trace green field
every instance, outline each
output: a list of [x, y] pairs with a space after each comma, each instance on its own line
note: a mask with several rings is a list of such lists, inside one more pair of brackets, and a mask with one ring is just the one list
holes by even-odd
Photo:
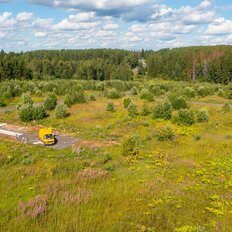
[[[65, 150], [57, 151], [50, 148], [17, 143], [6, 138], [0, 138], [0, 225], [1, 231], [145, 231], [167, 231], [192, 232], [215, 231], [231, 231], [232, 207], [232, 122], [231, 111], [224, 111], [221, 106], [193, 104], [191, 102], [222, 103], [231, 103], [230, 99], [218, 95], [218, 91], [228, 92], [229, 86], [200, 83], [193, 84], [184, 82], [140, 80], [130, 83], [119, 81], [105, 82], [105, 89], [101, 91], [97, 90], [98, 82], [73, 81], [72, 85], [82, 85], [86, 102], [72, 105], [69, 109], [70, 116], [63, 119], [57, 119], [54, 111], [49, 111], [49, 117], [31, 122], [20, 122], [17, 110], [7, 111], [8, 107], [14, 106], [20, 102], [20, 96], [7, 99], [2, 98], [7, 104], [0, 114], [0, 122], [20, 125], [35, 126], [40, 125], [53, 127], [63, 133], [71, 134], [80, 139], [80, 143]], [[189, 125], [178, 119], [179, 110], [172, 109], [172, 119], [154, 118], [154, 108], [161, 103], [171, 99], [173, 93], [183, 97], [187, 103], [188, 111], [194, 112], [195, 118], [193, 124]], [[124, 107], [123, 100], [129, 97], [138, 108], [134, 115], [128, 115], [128, 109]], [[42, 89], [42, 82], [35, 84], [43, 92], [41, 97], [36, 96], [35, 91], [31, 91], [32, 99], [36, 102], [42, 102], [50, 92]], [[198, 123], [196, 117], [198, 111], [203, 109], [207, 113], [208, 119]], [[120, 94], [114, 100], [109, 94], [113, 87]], [[189, 97], [185, 92], [186, 87], [193, 89], [195, 96]], [[115, 108], [114, 112], [107, 111], [108, 102], [113, 102]], [[148, 90], [152, 97], [143, 96], [144, 89]], [[203, 96], [199, 90], [203, 85], [206, 91]], [[148, 108], [148, 113], [142, 113], [144, 108]], [[133, 93], [132, 88], [137, 89], [137, 94]], [[62, 93], [58, 98], [66, 99]], [[57, 80], [57, 90], [61, 86]], [[90, 100], [91, 94], [96, 100]], [[16, 84], [23, 85], [24, 81]]]

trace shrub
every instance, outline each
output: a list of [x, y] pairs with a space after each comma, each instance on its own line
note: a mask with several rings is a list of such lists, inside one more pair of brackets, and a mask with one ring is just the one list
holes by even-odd
[[195, 117], [193, 111], [186, 109], [181, 109], [178, 114], [178, 116], [179, 122], [185, 125], [189, 126], [194, 124], [195, 122]]
[[5, 107], [7, 105], [2, 101], [0, 99], [0, 107]]
[[140, 98], [143, 99], [147, 100], [148, 101], [153, 101], [154, 100], [153, 95], [148, 89], [142, 89], [140, 93]]
[[198, 95], [202, 97], [204, 97], [208, 95], [208, 91], [207, 90], [204, 86], [200, 86], [199, 88], [198, 86], [197, 93]]
[[39, 105], [40, 106], [34, 106], [33, 111], [33, 120], [40, 120], [47, 117], [48, 115], [45, 110], [44, 107]]
[[146, 116], [150, 114], [151, 112], [147, 104], [144, 104], [142, 107], [141, 115], [144, 116]]
[[200, 110], [196, 112], [196, 121], [199, 123], [203, 122], [207, 122], [209, 118], [208, 113], [206, 110]]
[[107, 98], [112, 99], [116, 99], [120, 97], [120, 95], [117, 89], [115, 88], [111, 89], [107, 94]]
[[170, 96], [168, 97], [170, 98], [168, 98], [171, 104], [172, 104], [172, 108], [177, 110], [181, 109], [185, 109], [190, 107], [189, 106], [187, 102], [182, 96], [172, 95]]
[[232, 99], [232, 90], [230, 90], [227, 94], [227, 98], [230, 99]]
[[128, 108], [128, 107], [132, 101], [131, 98], [125, 98], [123, 101], [124, 108]]
[[96, 90], [99, 91], [104, 91], [105, 89], [105, 83], [103, 82], [101, 82], [96, 85]]
[[218, 94], [219, 97], [225, 97], [226, 95], [224, 90], [223, 89], [219, 89]]
[[111, 102], [110, 101], [107, 105], [106, 110], [107, 108], [107, 111], [111, 112], [115, 112], [115, 107], [113, 103]]
[[21, 104], [18, 108], [19, 117], [22, 122], [28, 122], [33, 120], [34, 114], [34, 108], [32, 104], [28, 103], [24, 104]]
[[53, 93], [49, 93], [48, 97], [46, 98], [44, 104], [44, 108], [47, 110], [54, 110], [57, 104], [57, 98], [55, 94]]
[[39, 89], [38, 88], [35, 92], [35, 95], [39, 97], [41, 97], [43, 95], [41, 90]]
[[122, 155], [126, 156], [129, 155], [137, 155], [139, 153], [139, 149], [140, 139], [138, 135], [132, 135], [124, 139], [122, 143], [121, 148]]
[[56, 118], [64, 118], [69, 116], [68, 109], [67, 105], [63, 103], [61, 103], [57, 105], [55, 109], [55, 112]]
[[171, 119], [172, 115], [172, 106], [170, 102], [167, 101], [163, 103], [156, 106], [154, 110], [153, 117], [154, 119], [158, 119], [158, 118], [167, 120]]
[[77, 103], [85, 103], [86, 101], [86, 99], [84, 95], [84, 92], [80, 91], [81, 92], [75, 92], [67, 94], [65, 98], [64, 103], [69, 107]]
[[129, 116], [131, 117], [135, 117], [138, 113], [137, 111], [137, 107], [132, 101], [127, 108]]
[[186, 97], [190, 98], [194, 98], [196, 95], [195, 90], [193, 88], [189, 87], [185, 87], [184, 91], [183, 92]]
[[29, 92], [22, 94], [21, 100], [22, 98], [22, 104], [26, 104], [33, 105], [33, 103], [30, 92]]
[[96, 97], [93, 95], [91, 95], [89, 100], [92, 101], [96, 101]]
[[152, 85], [149, 87], [150, 91], [151, 92], [156, 96], [161, 95], [161, 89], [159, 85]]
[[160, 142], [161, 141], [173, 140], [175, 136], [174, 130], [170, 127], [164, 127], [160, 129], [157, 134], [157, 138]]
[[137, 95], [138, 94], [138, 90], [135, 86], [131, 88], [131, 94], [133, 95]]
[[222, 113], [226, 113], [230, 112], [230, 107], [229, 103], [225, 103], [222, 108]]

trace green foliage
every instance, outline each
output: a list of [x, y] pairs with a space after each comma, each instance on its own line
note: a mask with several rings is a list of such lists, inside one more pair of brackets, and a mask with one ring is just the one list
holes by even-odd
[[155, 119], [159, 119], [170, 120], [172, 116], [172, 106], [170, 102], [167, 101], [158, 105], [154, 108], [153, 117]]
[[45, 100], [44, 104], [44, 108], [47, 110], [54, 110], [57, 104], [57, 98], [55, 94], [53, 93], [49, 93], [49, 94]]
[[2, 101], [0, 99], [0, 107], [5, 107], [7, 105]]
[[115, 112], [115, 106], [112, 102], [108, 102], [107, 105], [106, 110], [110, 112]]
[[22, 98], [21, 96], [22, 101], [21, 102], [22, 104], [26, 104], [33, 105], [33, 102], [31, 97], [31, 93], [29, 92], [22, 94]]
[[65, 97], [64, 103], [69, 107], [77, 103], [84, 103], [86, 102], [86, 98], [85, 97], [84, 92], [80, 91], [76, 92], [72, 92], [68, 93]]
[[187, 102], [184, 98], [183, 96], [174, 95], [170, 95], [168, 98], [168, 100], [169, 100], [171, 104], [173, 109], [177, 109], [176, 110], [189, 108], [189, 104]]
[[180, 123], [186, 125], [186, 126], [190, 126], [194, 124], [195, 122], [195, 116], [193, 111], [188, 109], [181, 109], [180, 111], [179, 109], [178, 115], [178, 119]]
[[33, 120], [34, 116], [34, 109], [33, 105], [29, 104], [31, 103], [27, 103], [25, 104], [21, 104], [19, 108], [18, 106], [18, 111], [19, 117], [22, 122], [28, 122]]
[[45, 110], [44, 107], [45, 106], [37, 105], [39, 106], [34, 106], [33, 109], [33, 120], [40, 120], [46, 118], [48, 115]]
[[222, 113], [226, 113], [230, 112], [230, 104], [229, 103], [225, 103], [222, 108]]
[[121, 150], [121, 154], [124, 156], [134, 155], [138, 155], [139, 153], [140, 143], [140, 139], [138, 135], [131, 135], [131, 136], [124, 138], [123, 142], [122, 140]]
[[196, 95], [195, 90], [193, 88], [189, 87], [185, 87], [183, 92], [186, 97], [190, 98], [194, 98]]
[[196, 114], [196, 122], [200, 123], [203, 122], [207, 122], [209, 119], [208, 112], [205, 110], [197, 110], [195, 116]]
[[138, 112], [137, 107], [135, 103], [131, 102], [127, 108], [129, 116], [132, 117], [133, 117], [137, 116]]
[[151, 112], [151, 111], [148, 105], [147, 104], [143, 104], [142, 109], [140, 114], [143, 116], [148, 116]]
[[107, 94], [107, 98], [112, 99], [116, 99], [120, 97], [120, 95], [119, 91], [115, 88], [111, 89]]
[[140, 98], [143, 99], [147, 100], [148, 101], [153, 101], [154, 100], [153, 95], [149, 90], [144, 88], [144, 89], [141, 90], [140, 94]]
[[127, 97], [128, 98], [123, 99], [123, 102], [124, 108], [128, 108], [128, 107], [132, 101], [131, 98]]
[[164, 127], [160, 129], [159, 130], [156, 136], [158, 137], [156, 138], [160, 141], [164, 141], [173, 140], [175, 137], [175, 133], [173, 129], [171, 127], [167, 126], [168, 127]]
[[202, 97], [204, 97], [208, 95], [208, 91], [207, 90], [204, 86], [200, 86], [199, 88], [198, 86], [197, 93], [198, 95]]
[[56, 118], [65, 118], [69, 116], [68, 108], [66, 104], [62, 103], [61, 103], [57, 105], [55, 109], [55, 112]]
[[219, 97], [225, 97], [226, 95], [225, 91], [223, 89], [219, 89], [218, 94]]

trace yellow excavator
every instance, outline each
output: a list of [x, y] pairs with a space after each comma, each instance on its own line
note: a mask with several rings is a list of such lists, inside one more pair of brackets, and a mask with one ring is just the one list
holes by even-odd
[[43, 142], [45, 146], [48, 145], [54, 145], [55, 143], [55, 135], [53, 133], [51, 128], [41, 128], [39, 131], [39, 137], [42, 142]]

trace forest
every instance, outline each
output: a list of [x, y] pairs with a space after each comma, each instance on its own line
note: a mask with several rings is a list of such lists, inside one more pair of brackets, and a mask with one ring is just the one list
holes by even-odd
[[[136, 67], [139, 75], [147, 75], [152, 78], [159, 78], [172, 80], [191, 81], [202, 81], [226, 84], [232, 82], [232, 46], [206, 46], [204, 47], [195, 47], [168, 49], [164, 49], [157, 51], [130, 51], [115, 49], [100, 49], [78, 50], [42, 50], [18, 53], [10, 52], [11, 53], [0, 52], [0, 81], [13, 79], [26, 80], [42, 80], [65, 79], [94, 80], [99, 80], [101, 81], [115, 79], [127, 81], [133, 78], [133, 71]], [[140, 61], [145, 59], [145, 65]]]

